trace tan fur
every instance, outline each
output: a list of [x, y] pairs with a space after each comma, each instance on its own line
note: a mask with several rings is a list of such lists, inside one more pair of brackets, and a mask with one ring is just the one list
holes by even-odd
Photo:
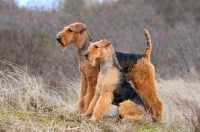
[[[148, 111], [152, 115], [155, 120], [160, 120], [162, 116], [163, 111], [162, 107], [162, 103], [159, 99], [156, 94], [156, 88], [155, 79], [154, 81], [155, 75], [154, 66], [150, 63], [145, 58], [141, 58], [143, 59], [139, 60], [132, 70], [132, 71], [127, 74], [127, 76], [131, 81], [134, 86], [135, 89], [144, 101]], [[146, 74], [141, 74], [144, 73]]]
[[[113, 54], [115, 54], [110, 43], [106, 40], [102, 40], [92, 44], [88, 49], [87, 53], [88, 55], [87, 59], [93, 64], [93, 61], [99, 59], [102, 61], [107, 61], [106, 66], [110, 68], [105, 75], [100, 69], [100, 73], [98, 75], [98, 80], [97, 82], [95, 95], [87, 111], [82, 115], [84, 116], [88, 116], [86, 115], [92, 114], [92, 116], [89, 120], [95, 121], [101, 118], [106, 113], [110, 106], [112, 102], [113, 98], [113, 92], [115, 89], [119, 81], [120, 81], [119, 76], [120, 71], [115, 67], [110, 67], [112, 66], [109, 62], [110, 56], [111, 58]], [[142, 120], [141, 114], [143, 116], [145, 112], [144, 108], [128, 100], [121, 103], [120, 104], [119, 109], [119, 113], [123, 118], [123, 122], [128, 122], [138, 120]]]
[[145, 28], [144, 30], [144, 34], [146, 38], [147, 44], [147, 45], [146, 49], [144, 53], [149, 60], [150, 60], [150, 56], [152, 48], [151, 39], [149, 33]]
[[[93, 66], [86, 61], [81, 59], [86, 50], [82, 50], [81, 49], [82, 45], [83, 46], [89, 47], [90, 43], [91, 37], [89, 33], [86, 28], [85, 24], [81, 23], [73, 23], [65, 28], [56, 35], [61, 38], [61, 42], [58, 42], [58, 43], [63, 51], [69, 43], [74, 43], [75, 45], [76, 51], [77, 51], [81, 50], [81, 53], [76, 52], [79, 60], [79, 68], [81, 76], [81, 85], [79, 93], [78, 101], [78, 105], [77, 112], [86, 112], [87, 109], [94, 95], [95, 90], [95, 86], [97, 82], [97, 76], [99, 72], [98, 65], [98, 61], [93, 61]], [[137, 62], [137, 63], [132, 69], [129, 73], [126, 74], [127, 77], [129, 81], [131, 81], [134, 87], [138, 93], [142, 98], [148, 110], [154, 119], [155, 118], [156, 120], [160, 120], [162, 116], [163, 111], [162, 107], [162, 103], [158, 98], [156, 93], [155, 78], [155, 71], [153, 66], [150, 61], [150, 56], [152, 47], [151, 40], [150, 36], [147, 30], [144, 30], [144, 34], [146, 38], [147, 42], [147, 46], [145, 52], [146, 58], [143, 58]], [[74, 32], [70, 32], [71, 29]]]
[[128, 100], [126, 101], [125, 101], [119, 104], [119, 108], [118, 110], [119, 114], [123, 117], [123, 121], [122, 119], [123, 122], [128, 122], [138, 120], [143, 120], [144, 116], [144, 108], [140, 106], [129, 100]]
[[[112, 92], [114, 91], [115, 87], [112, 87], [119, 81], [118, 77], [118, 73], [116, 69], [113, 69], [110, 73], [105, 76], [100, 72], [98, 76], [98, 82], [96, 86], [95, 95], [89, 106], [88, 110], [82, 115], [85, 116], [86, 116], [93, 113], [93, 115], [99, 119], [100, 118], [104, 115], [109, 108], [109, 107], [112, 102], [113, 97], [113, 93]], [[100, 101], [99, 102], [99, 103], [96, 102]], [[105, 98], [106, 100], [103, 99]], [[103, 103], [103, 107], [102, 105]], [[95, 110], [93, 109], [95, 108]], [[106, 96], [108, 97], [105, 97]], [[94, 113], [93, 111], [94, 110]], [[99, 116], [100, 115], [102, 116]]]

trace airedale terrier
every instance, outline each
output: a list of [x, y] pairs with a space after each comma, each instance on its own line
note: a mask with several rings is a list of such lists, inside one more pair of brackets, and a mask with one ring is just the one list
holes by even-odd
[[[147, 109], [152, 116], [156, 120], [160, 120], [162, 116], [163, 111], [162, 106], [162, 102], [158, 98], [156, 93], [155, 76], [155, 71], [153, 66], [150, 61], [150, 57], [152, 46], [150, 36], [147, 30], [144, 30], [144, 34], [146, 37], [147, 42], [147, 46], [144, 54], [127, 54], [119, 52], [115, 52], [119, 63], [125, 73], [127, 78], [132, 84], [145, 103]], [[91, 36], [87, 29], [85, 24], [79, 22], [71, 24], [58, 33], [56, 38], [63, 51], [69, 43], [74, 43], [79, 62], [79, 68], [81, 76], [81, 87], [79, 92], [78, 103], [78, 107], [77, 112], [86, 112], [87, 109], [93, 97], [95, 90], [95, 86], [97, 82], [97, 76], [99, 72], [99, 66], [93, 66], [87, 62], [84, 58], [84, 54], [89, 46], [91, 41]]]
[[75, 48], [78, 59], [79, 65], [79, 69], [81, 77], [81, 85], [78, 98], [78, 109], [75, 111], [79, 113], [86, 112], [87, 109], [94, 95], [95, 91], [95, 86], [97, 82], [97, 76], [99, 72], [99, 66], [92, 66], [89, 62], [85, 60], [84, 55], [86, 51], [89, 46], [91, 41], [92, 41], [90, 33], [86, 30], [86, 25], [82, 23], [76, 22], [78, 23], [74, 23], [66, 27], [60, 32], [57, 34], [57, 38], [58, 43], [63, 51], [65, 51], [64, 50], [68, 44], [73, 43], [75, 44]]
[[111, 103], [115, 105], [119, 106], [119, 113], [121, 117], [123, 117], [124, 122], [137, 120], [141, 120], [143, 115], [145, 114], [145, 106], [143, 101], [141, 98], [134, 89], [127, 79], [124, 72], [119, 64], [112, 46], [110, 42], [106, 40], [101, 40], [92, 44], [91, 44], [87, 51], [85, 55], [86, 59], [94, 66], [96, 66], [96, 63], [98, 59], [100, 62], [100, 73], [99, 71], [97, 82], [95, 94], [93, 99], [91, 103], [90, 104], [88, 109], [84, 115], [85, 116], [92, 113], [91, 121], [92, 120], [94, 121], [101, 118], [106, 112], [109, 108], [111, 104]]

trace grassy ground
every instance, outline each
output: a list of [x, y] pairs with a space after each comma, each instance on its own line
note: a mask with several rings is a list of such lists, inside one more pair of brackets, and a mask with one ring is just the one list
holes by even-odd
[[13, 70], [0, 70], [0, 77], [1, 75], [0, 84], [0, 130], [3, 131], [71, 131], [93, 131], [120, 132], [124, 131], [129, 132], [133, 131], [142, 132], [146, 131], [150, 132], [167, 131], [200, 131], [199, 124], [200, 126], [200, 89], [198, 80], [184, 80], [179, 78], [171, 80], [158, 80], [157, 85], [158, 94], [164, 105], [164, 114], [161, 122], [154, 123], [147, 119], [146, 121], [142, 122], [122, 123], [116, 111], [116, 107], [112, 106], [105, 117], [99, 121], [95, 123], [88, 121], [88, 118], [84, 118], [79, 115], [74, 113], [76, 106], [77, 90], [79, 86], [79, 81], [73, 82], [68, 82], [67, 85], [62, 85], [62, 88], [55, 91], [51, 90], [47, 90], [49, 86], [45, 84], [44, 80], [28, 71], [27, 69], [8, 62], [0, 61], [12, 69]]

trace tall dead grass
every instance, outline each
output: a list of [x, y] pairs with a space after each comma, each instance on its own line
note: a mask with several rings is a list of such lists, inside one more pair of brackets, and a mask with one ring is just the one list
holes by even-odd
[[164, 112], [162, 122], [164, 124], [169, 128], [174, 127], [180, 127], [181, 130], [188, 131], [195, 131], [197, 128], [199, 131], [199, 123], [200, 115], [200, 92], [199, 81], [194, 81], [177, 78], [175, 79], [171, 80], [159, 80], [157, 84], [158, 94], [162, 101], [164, 106]]
[[60, 120], [59, 115], [61, 116], [64, 112], [66, 117], [70, 113], [66, 112], [71, 110], [70, 105], [66, 103], [66, 95], [62, 95], [58, 93], [62, 91], [58, 89], [56, 91], [50, 90], [49, 86], [45, 84], [44, 79], [33, 74], [29, 71], [27, 67], [22, 67], [13, 63], [4, 61], [0, 61], [0, 62], [10, 68], [7, 69], [1, 69], [0, 72], [0, 115], [1, 115], [0, 119], [0, 123], [1, 129], [9, 130], [30, 131], [28, 130], [34, 131], [38, 131], [43, 130], [48, 131], [53, 130], [54, 121], [56, 124]]
[[46, 112], [51, 111], [55, 108], [59, 106], [61, 105], [59, 104], [65, 104], [60, 98], [55, 91], [51, 90], [49, 90], [48, 85], [45, 85], [44, 80], [40, 77], [31, 73], [28, 69], [27, 67], [22, 67], [18, 65], [14, 64], [10, 62], [1, 61], [1, 63], [4, 63], [10, 69], [1, 69], [0, 73], [0, 77], [1, 95], [1, 108], [4, 109], [8, 109], [20, 111], [42, 112]]

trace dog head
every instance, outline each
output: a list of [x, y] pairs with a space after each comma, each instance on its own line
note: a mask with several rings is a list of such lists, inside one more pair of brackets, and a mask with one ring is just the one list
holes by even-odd
[[[56, 37], [56, 38], [58, 42], [58, 43], [63, 51], [64, 51], [64, 50], [68, 44], [73, 43], [75, 43], [76, 45], [77, 42], [84, 41], [83, 39], [85, 39], [85, 37], [83, 37], [83, 32], [86, 31], [86, 25], [82, 23], [78, 22], [71, 24], [68, 26], [63, 28], [63, 30], [58, 33]], [[89, 32], [86, 32], [88, 33], [88, 37], [92, 38], [91, 37], [90, 35]]]
[[108, 40], [104, 39], [105, 40], [100, 40], [96, 42], [91, 44], [88, 49], [85, 55], [85, 57], [94, 67], [96, 64], [97, 59], [104, 60], [102, 59], [106, 59], [106, 58], [109, 54], [111, 44]]

